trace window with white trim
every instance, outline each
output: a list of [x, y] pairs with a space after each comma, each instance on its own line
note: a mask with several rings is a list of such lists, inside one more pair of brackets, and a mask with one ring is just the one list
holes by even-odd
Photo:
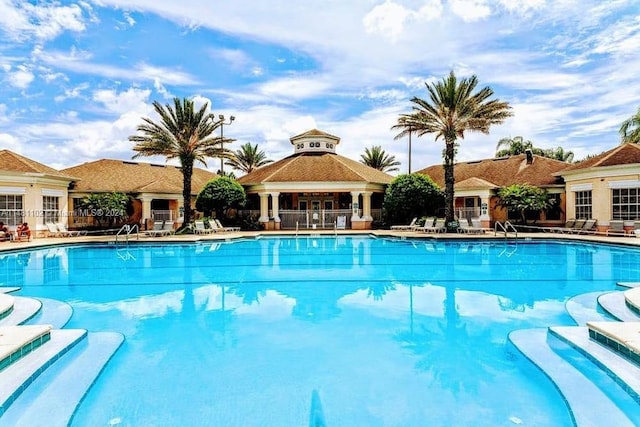
[[640, 218], [640, 188], [614, 188], [612, 191], [612, 219], [617, 220], [634, 220]]
[[592, 193], [591, 189], [586, 191], [579, 191], [575, 192], [575, 215], [576, 219], [592, 219]]
[[7, 194], [0, 194], [0, 221], [4, 222], [6, 226], [16, 226], [23, 223], [23, 217], [24, 213], [23, 208], [23, 195]]
[[55, 223], [59, 222], [59, 197], [51, 196], [43, 196], [43, 223], [52, 222], [50, 223]]

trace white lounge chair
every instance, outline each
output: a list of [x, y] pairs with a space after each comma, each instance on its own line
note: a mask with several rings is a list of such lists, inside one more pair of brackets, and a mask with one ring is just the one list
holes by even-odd
[[219, 219], [215, 218], [213, 221], [220, 230], [225, 231], [229, 231], [233, 232], [240, 231], [240, 227], [230, 226], [223, 226]]
[[47, 237], [62, 237], [69, 236], [69, 234], [61, 231], [58, 228], [55, 223], [50, 222], [46, 222], [45, 225], [47, 228]]
[[66, 236], [77, 236], [86, 235], [88, 231], [84, 230], [68, 230], [66, 224], [60, 222], [56, 223], [55, 224], [55, 225], [59, 232]]
[[624, 228], [624, 221], [622, 220], [610, 220], [609, 225], [609, 227], [606, 232], [607, 235], [620, 235], [624, 236], [627, 235], [627, 231]]
[[155, 237], [162, 236], [166, 236], [174, 233], [173, 226], [172, 222], [166, 221], [158, 222], [154, 223], [154, 227], [152, 230], [148, 230], [144, 233], [148, 236]]
[[458, 233], [475, 234], [480, 234], [484, 233], [484, 229], [481, 227], [477, 227], [469, 223], [468, 219], [460, 219], [459, 224]]
[[408, 231], [413, 230], [418, 219], [417, 217], [414, 217], [411, 222], [407, 225], [394, 225], [390, 227], [391, 230], [398, 231]]
[[345, 230], [346, 228], [346, 216], [338, 216], [336, 219], [336, 229]]
[[195, 234], [210, 234], [214, 232], [215, 232], [215, 230], [211, 228], [207, 228], [203, 220], [199, 220], [195, 221], [195, 226], [194, 230]]
[[446, 232], [446, 219], [442, 218], [437, 218], [439, 219], [436, 219], [434, 224], [430, 226], [426, 224], [425, 225], [420, 231], [427, 232], [439, 233], [443, 233]]

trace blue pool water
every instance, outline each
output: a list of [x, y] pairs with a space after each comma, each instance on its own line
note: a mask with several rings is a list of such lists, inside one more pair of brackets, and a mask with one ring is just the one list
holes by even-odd
[[551, 382], [509, 351], [507, 333], [516, 329], [573, 324], [564, 307], [565, 301], [576, 294], [614, 289], [616, 282], [640, 282], [640, 252], [629, 248], [578, 243], [542, 242], [413, 241], [352, 237], [285, 237], [218, 243], [119, 246], [77, 246], [43, 249], [23, 254], [19, 264], [11, 254], [0, 257], [1, 283], [22, 286], [21, 295], [53, 298], [68, 302], [75, 312], [67, 328], [122, 332], [127, 339], [76, 411], [72, 425], [188, 426], [308, 426], [313, 412], [329, 426], [503, 426], [516, 425], [555, 426], [572, 425], [569, 412]]

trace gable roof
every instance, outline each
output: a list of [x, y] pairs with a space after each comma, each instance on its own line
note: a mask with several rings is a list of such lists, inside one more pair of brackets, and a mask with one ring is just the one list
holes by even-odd
[[237, 180], [244, 185], [254, 185], [267, 182], [364, 182], [382, 184], [389, 184], [394, 177], [390, 175], [353, 160], [334, 153], [324, 152], [320, 153], [298, 153], [257, 169]]
[[592, 168], [599, 167], [615, 166], [635, 164], [640, 164], [640, 144], [627, 143], [616, 146], [612, 149], [598, 155], [594, 157], [572, 165], [560, 172], [569, 172]]
[[[568, 163], [548, 158], [534, 155], [532, 164], [527, 164], [526, 154], [512, 156], [460, 163], [455, 163], [454, 174], [457, 189], [462, 187], [458, 186], [463, 183], [467, 186], [473, 185], [485, 187], [490, 184], [494, 188], [517, 184], [528, 184], [540, 187], [563, 185], [560, 177], [554, 175], [554, 173], [566, 168]], [[417, 172], [431, 177], [437, 185], [444, 189], [444, 170], [442, 164], [430, 166]]]
[[[183, 176], [179, 167], [168, 165], [160, 165], [141, 162], [137, 162], [107, 159], [101, 159], [65, 169], [62, 172], [78, 177], [74, 191], [87, 192], [113, 192], [136, 193], [140, 192], [178, 194], [182, 193]], [[217, 177], [217, 175], [204, 169], [194, 168], [193, 173], [191, 190], [193, 194], [197, 193], [208, 181]]]
[[74, 179], [73, 177], [50, 167], [18, 154], [6, 149], [0, 150], [0, 170], [20, 173], [37, 174], [41, 174], [52, 177], [56, 177], [66, 179], [70, 181]]

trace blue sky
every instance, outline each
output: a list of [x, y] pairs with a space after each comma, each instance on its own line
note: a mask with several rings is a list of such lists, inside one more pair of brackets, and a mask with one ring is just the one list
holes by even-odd
[[[152, 101], [167, 103], [175, 96], [210, 102], [213, 113], [236, 116], [234, 124], [224, 127], [225, 137], [236, 138], [235, 148], [246, 142], [258, 143], [271, 159], [278, 159], [294, 152], [288, 138], [315, 127], [342, 138], [337, 153], [357, 160], [367, 146], [379, 145], [402, 162], [401, 172], [407, 172], [407, 140], [394, 141], [392, 127], [400, 113], [410, 112], [412, 96], [427, 98], [425, 83], [440, 80], [453, 69], [460, 78], [476, 74], [482, 86], [491, 86], [497, 98], [510, 102], [515, 115], [486, 135], [469, 133], [460, 142], [458, 161], [492, 157], [499, 139], [521, 135], [542, 149], [560, 146], [575, 153], [576, 159], [610, 149], [619, 143], [618, 128], [640, 105], [640, 0], [554, 0], [339, 0], [271, 1], [138, 0], [26, 1], [0, 0], [0, 146], [60, 169], [100, 158], [132, 159], [133, 151], [129, 139], [144, 116], [153, 118]], [[426, 136], [413, 139], [413, 171], [441, 162], [443, 143]], [[211, 170], [219, 168], [219, 160], [207, 162]]]

